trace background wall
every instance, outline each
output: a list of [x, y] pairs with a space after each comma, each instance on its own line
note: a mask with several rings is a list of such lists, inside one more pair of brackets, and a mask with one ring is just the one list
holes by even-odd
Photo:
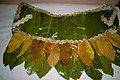
[[[17, 6], [18, 5], [13, 5], [1, 4], [0, 7], [0, 80], [64, 80], [61, 76], [59, 76], [54, 68], [50, 70], [50, 71], [46, 76], [41, 79], [39, 79], [37, 75], [35, 74], [34, 74], [30, 76], [27, 74], [24, 68], [24, 63], [16, 67], [11, 71], [10, 70], [8, 66], [6, 68], [3, 64], [3, 54], [5, 50], [9, 40], [10, 40], [11, 34], [11, 27], [12, 23], [15, 13]], [[43, 9], [45, 9], [51, 12], [58, 14], [62, 14], [71, 13], [79, 11], [83, 11], [95, 8], [101, 5], [88, 5], [72, 4], [46, 4], [40, 3], [42, 4], [33, 4], [34, 6], [39, 7]], [[114, 65], [113, 64], [114, 72], [115, 73], [113, 77], [110, 76], [105, 74], [104, 75], [102, 80], [119, 80], [120, 72], [120, 68]], [[84, 72], [79, 80], [91, 80]], [[120, 11], [118, 14], [120, 15]]]
[[23, 2], [34, 3], [39, 3], [37, 2], [44, 3], [71, 3], [84, 4], [113, 4], [113, 5], [118, 3], [120, 1], [118, 0], [0, 0], [0, 3], [19, 3], [25, 1]]

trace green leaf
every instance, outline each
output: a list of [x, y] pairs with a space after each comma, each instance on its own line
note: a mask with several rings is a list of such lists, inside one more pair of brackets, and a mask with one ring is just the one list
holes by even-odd
[[103, 68], [102, 63], [97, 53], [95, 52], [94, 51], [94, 56], [93, 65], [95, 69], [102, 69]]
[[88, 76], [94, 80], [101, 80], [103, 75], [98, 69], [94, 68], [94, 66], [91, 66], [91, 67], [84, 64], [83, 64], [81, 60], [80, 61], [82, 66]]
[[72, 68], [73, 66], [72, 60], [66, 65], [65, 65], [58, 63], [55, 67], [59, 74], [66, 79], [69, 80], [72, 72]]
[[53, 36], [56, 35], [57, 35], [58, 31], [57, 27], [58, 25], [58, 20], [60, 19], [55, 18], [45, 14], [46, 13], [41, 13], [41, 25], [39, 26], [39, 30], [37, 34], [39, 36], [47, 37], [56, 39], [57, 38]]
[[82, 64], [81, 63], [79, 59], [79, 57], [77, 61], [75, 65], [74, 63], [73, 66], [71, 74], [71, 78], [73, 78], [75, 80], [79, 79], [82, 74], [83, 70]]
[[118, 33], [120, 36], [120, 27], [118, 27], [117, 35]]
[[41, 55], [41, 60], [37, 61], [39, 62], [39, 67], [37, 71], [36, 70], [37, 75], [41, 78], [47, 74], [51, 68], [51, 67], [48, 63], [47, 61], [43, 63], [43, 61], [45, 58], [44, 54], [42, 57]]
[[18, 58], [17, 57], [19, 54], [21, 50], [23, 45], [21, 45], [18, 49], [13, 52], [9, 53], [4, 52], [6, 53], [4, 53], [3, 61], [5, 66], [9, 65], [9, 66], [11, 70], [18, 65], [24, 62], [27, 58], [30, 51], [30, 47], [25, 53], [25, 54]]
[[103, 68], [102, 63], [98, 54], [93, 46], [94, 45], [91, 45], [94, 52], [94, 59], [92, 63], [94, 68], [97, 69], [102, 69]]
[[110, 61], [111, 60], [109, 60], [103, 56], [100, 57], [102, 63], [103, 69], [102, 69], [104, 73], [108, 74], [112, 76], [113, 76], [113, 70], [112, 65]]
[[114, 61], [113, 62], [114, 64], [120, 67], [120, 49], [116, 48], [115, 47], [116, 51], [116, 56]]
[[25, 53], [25, 54], [18, 58], [16, 56], [16, 59], [14, 63], [10, 66], [12, 69], [16, 66], [24, 62], [25, 60], [26, 62], [26, 58], [27, 59], [30, 52], [30, 47]]
[[94, 80], [101, 80], [103, 75], [99, 70], [95, 69], [92, 67], [86, 67], [85, 71], [87, 75], [93, 79]]
[[28, 74], [30, 75], [38, 71], [41, 65], [42, 65], [45, 58], [44, 55], [42, 55], [37, 62], [35, 62], [31, 60], [30, 61], [29, 57], [25, 63], [25, 68]]
[[[6, 53], [8, 52], [6, 50], [3, 56], [3, 62], [5, 66], [9, 65], [11, 70], [13, 69], [14, 62], [16, 61], [17, 57], [17, 56], [20, 52], [22, 48], [22, 45], [14, 51], [10, 53]], [[15, 66], [14, 65], [14, 67], [15, 67]]]
[[72, 60], [66, 65], [60, 64], [62, 63], [57, 63], [57, 65], [55, 67], [59, 74], [63, 77], [68, 80], [70, 79], [70, 77], [74, 79], [74, 80], [79, 79], [81, 75], [83, 70], [80, 60], [78, 59], [76, 63], [77, 64], [73, 64], [73, 60]]
[[25, 11], [21, 11], [19, 19], [21, 19], [27, 15], [28, 14], [32, 14], [33, 16], [34, 17], [30, 20], [29, 20], [23, 24], [18, 27], [19, 28], [21, 28], [19, 29], [27, 33], [34, 35], [36, 35], [38, 31], [41, 24], [40, 25], [41, 21], [41, 13], [34, 10], [25, 6], [24, 6], [21, 8]]

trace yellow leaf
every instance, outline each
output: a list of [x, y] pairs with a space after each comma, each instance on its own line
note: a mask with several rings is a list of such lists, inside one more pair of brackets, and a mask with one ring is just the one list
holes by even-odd
[[61, 44], [60, 47], [60, 63], [64, 64], [65, 65], [69, 63], [71, 58], [69, 57], [71, 57], [70, 48], [70, 44], [68, 43], [64, 43], [66, 44]]
[[39, 58], [40, 58], [43, 53], [44, 46], [44, 42], [39, 40], [34, 39], [32, 42], [32, 48], [30, 54], [30, 59], [35, 62], [37, 62]]
[[112, 33], [107, 33], [106, 36], [107, 39], [115, 46], [119, 48], [120, 48], [120, 35], [116, 34], [117, 33], [111, 34]]
[[20, 53], [17, 57], [17, 58], [23, 55], [27, 50], [32, 43], [32, 41], [33, 39], [28, 38], [23, 42], [23, 46], [22, 49]]
[[72, 51], [72, 55], [74, 59], [73, 61], [74, 65], [77, 61], [78, 57], [78, 46], [76, 45], [71, 45]]
[[52, 44], [51, 51], [51, 52], [48, 58], [48, 62], [50, 66], [55, 66], [57, 63], [59, 59], [60, 55], [60, 49], [58, 44]]
[[97, 45], [101, 53], [107, 58], [112, 61], [114, 61], [115, 57], [115, 49], [114, 51], [113, 47], [109, 41], [103, 36], [101, 37], [97, 40]]
[[8, 45], [7, 53], [10, 53], [16, 50], [22, 43], [26, 38], [27, 37], [23, 34], [19, 33], [14, 33], [9, 44]]
[[102, 55], [97, 45], [97, 39], [91, 39], [90, 42], [92, 44], [96, 51], [99, 56], [103, 56]]
[[92, 48], [89, 43], [86, 39], [83, 39], [83, 42], [78, 43], [78, 54], [81, 60], [85, 65], [92, 66], [92, 62], [94, 58], [94, 53]]

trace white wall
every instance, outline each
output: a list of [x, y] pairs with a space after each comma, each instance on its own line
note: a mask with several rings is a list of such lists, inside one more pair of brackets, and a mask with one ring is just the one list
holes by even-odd
[[[17, 6], [18, 5], [0, 5], [0, 80], [65, 80], [63, 78], [59, 76], [54, 68], [51, 70], [50, 71], [46, 76], [41, 79], [39, 79], [37, 75], [35, 74], [34, 74], [30, 76], [27, 74], [24, 68], [24, 63], [16, 67], [11, 71], [10, 70], [8, 66], [6, 68], [3, 64], [3, 54], [10, 38], [11, 36], [11, 26], [15, 13]], [[92, 6], [88, 5], [72, 4], [33, 4], [34, 6], [39, 7], [43, 9], [45, 9], [51, 12], [58, 14], [64, 14], [71, 13], [79, 11], [83, 11], [95, 8], [101, 5]], [[112, 77], [108, 75], [104, 74], [103, 79], [101, 80], [119, 80], [120, 72], [120, 68], [114, 65], [113, 64], [114, 72], [114, 76]], [[80, 79], [81, 80], [92, 80], [84, 73], [83, 73]]]

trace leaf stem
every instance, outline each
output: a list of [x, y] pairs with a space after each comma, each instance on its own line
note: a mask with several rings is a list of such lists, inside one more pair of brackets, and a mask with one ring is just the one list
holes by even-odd
[[[76, 25], [73, 25], [74, 29], [74, 38], [76, 41]], [[76, 24], [76, 16], [74, 16], [74, 21]]]
[[52, 21], [52, 16], [50, 19], [49, 27], [48, 25], [48, 30], [46, 35], [46, 39], [47, 38], [50, 30]]
[[25, 17], [27, 10], [27, 8], [26, 8], [24, 13], [23, 16], [24, 17]]
[[92, 64], [92, 68], [95, 74], [94, 78], [95, 76], [97, 80], [97, 78], [96, 75], [97, 77], [97, 72], [96, 74], [95, 69], [93, 65]]
[[74, 40], [76, 40], [76, 30], [74, 25]]

